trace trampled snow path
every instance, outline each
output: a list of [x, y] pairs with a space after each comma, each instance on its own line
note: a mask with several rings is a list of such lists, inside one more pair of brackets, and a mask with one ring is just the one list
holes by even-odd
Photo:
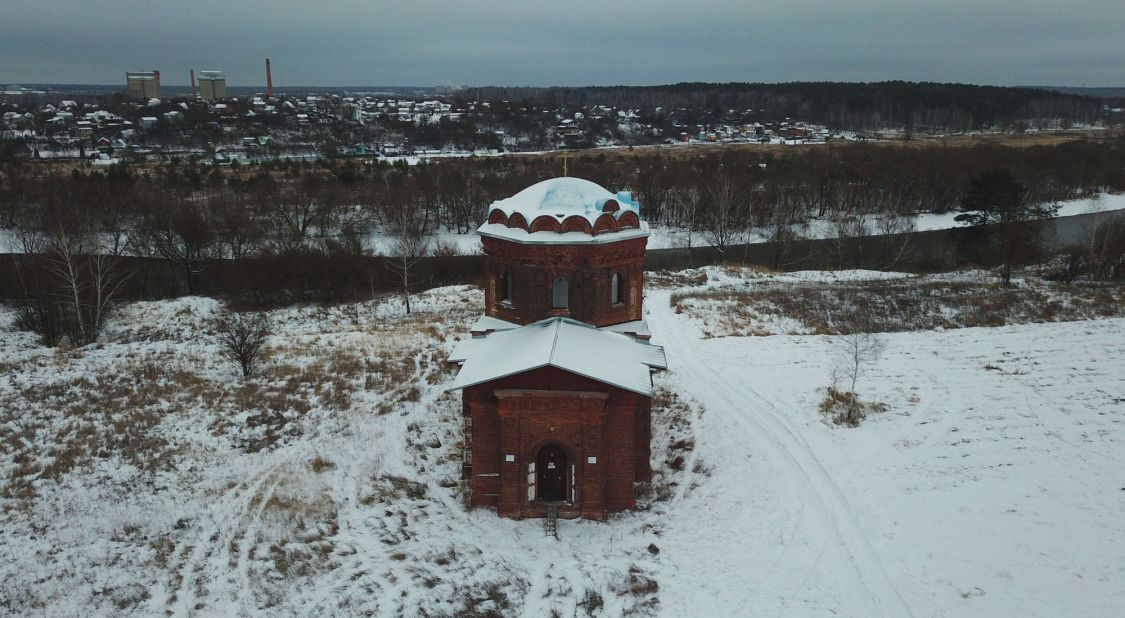
[[245, 480], [216, 497], [206, 522], [211, 525], [201, 526], [193, 543], [185, 548], [179, 568], [180, 586], [168, 604], [171, 615], [180, 616], [194, 615], [199, 592], [212, 593], [217, 592], [231, 598], [252, 594], [249, 572], [248, 556], [262, 512], [282, 478], [283, 462], [268, 466], [265, 470], [250, 474]]
[[[808, 568], [804, 577], [782, 577], [779, 582], [782, 586], [800, 582], [797, 589], [780, 591], [787, 600], [781, 613], [788, 609], [788, 601], [800, 596], [810, 577], [845, 577], [849, 581], [841, 587], [847, 598], [843, 608], [846, 615], [899, 617], [913, 615], [884, 568], [861, 526], [856, 521], [847, 499], [798, 430], [791, 426], [783, 409], [742, 381], [724, 378], [724, 359], [708, 353], [703, 349], [701, 340], [686, 331], [684, 322], [676, 318], [669, 304], [669, 291], [652, 293], [646, 304], [654, 341], [666, 347], [671, 369], [695, 394], [708, 396], [707, 421], [728, 428], [710, 435], [723, 437], [724, 447], [752, 453], [763, 452], [784, 476], [785, 483], [798, 491], [801, 497], [801, 520], [781, 543], [788, 546], [773, 562], [755, 589], [747, 591], [749, 597], [762, 588], [778, 568]], [[806, 557], [790, 556], [788, 547], [799, 533], [820, 546], [802, 548], [816, 554], [810, 569]]]

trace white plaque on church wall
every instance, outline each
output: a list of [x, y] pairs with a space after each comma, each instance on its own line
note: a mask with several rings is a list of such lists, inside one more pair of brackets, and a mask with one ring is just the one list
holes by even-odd
[[506, 454], [505, 457], [505, 461], [508, 462], [514, 462], [516, 457], [512, 454]]
[[597, 462], [597, 457], [593, 456], [591, 456], [587, 458], [588, 464], [596, 464]]

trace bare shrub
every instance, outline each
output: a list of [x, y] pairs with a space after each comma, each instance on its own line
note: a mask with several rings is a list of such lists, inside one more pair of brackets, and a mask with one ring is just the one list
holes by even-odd
[[441, 239], [434, 242], [430, 251], [430, 255], [437, 257], [449, 257], [458, 256], [462, 254], [461, 250], [456, 244], [444, 239]]
[[473, 617], [486, 617], [503, 616], [511, 614], [512, 602], [508, 594], [500, 583], [490, 582], [481, 587], [469, 590], [463, 604], [462, 610], [458, 612], [458, 616]]
[[367, 505], [398, 500], [404, 498], [412, 500], [421, 500], [426, 498], [428, 490], [424, 484], [397, 475], [382, 475], [376, 479], [370, 494], [363, 497], [360, 503]]
[[629, 567], [625, 593], [632, 596], [635, 603], [634, 612], [639, 613], [650, 613], [659, 606], [659, 585], [657, 581], [650, 577], [635, 565]]
[[577, 604], [577, 606], [585, 610], [591, 616], [596, 615], [600, 612], [604, 605], [604, 599], [599, 593], [593, 590], [587, 590], [587, 591], [582, 601]]
[[336, 464], [319, 456], [315, 456], [310, 462], [310, 468], [318, 474], [336, 468]]
[[262, 353], [265, 343], [271, 332], [272, 327], [265, 313], [227, 313], [220, 318], [218, 324], [218, 335], [223, 347], [223, 354], [231, 360], [239, 364], [244, 377], [249, 377]]

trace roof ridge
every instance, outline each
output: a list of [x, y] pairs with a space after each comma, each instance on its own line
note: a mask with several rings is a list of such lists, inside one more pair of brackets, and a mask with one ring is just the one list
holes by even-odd
[[553, 364], [553, 360], [554, 360], [560, 333], [563, 321], [563, 317], [555, 317], [555, 332], [554, 337], [548, 359], [548, 364]]

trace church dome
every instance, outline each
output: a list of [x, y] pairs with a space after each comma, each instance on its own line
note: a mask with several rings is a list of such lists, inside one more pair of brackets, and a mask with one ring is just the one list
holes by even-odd
[[489, 209], [487, 222], [479, 230], [482, 235], [500, 237], [523, 242], [582, 242], [578, 236], [590, 238], [604, 234], [614, 235], [613, 241], [621, 239], [617, 234], [624, 231], [633, 235], [648, 234], [639, 217], [639, 204], [627, 190], [613, 193], [591, 181], [572, 177], [560, 177], [539, 182], [508, 198], [493, 202]]

